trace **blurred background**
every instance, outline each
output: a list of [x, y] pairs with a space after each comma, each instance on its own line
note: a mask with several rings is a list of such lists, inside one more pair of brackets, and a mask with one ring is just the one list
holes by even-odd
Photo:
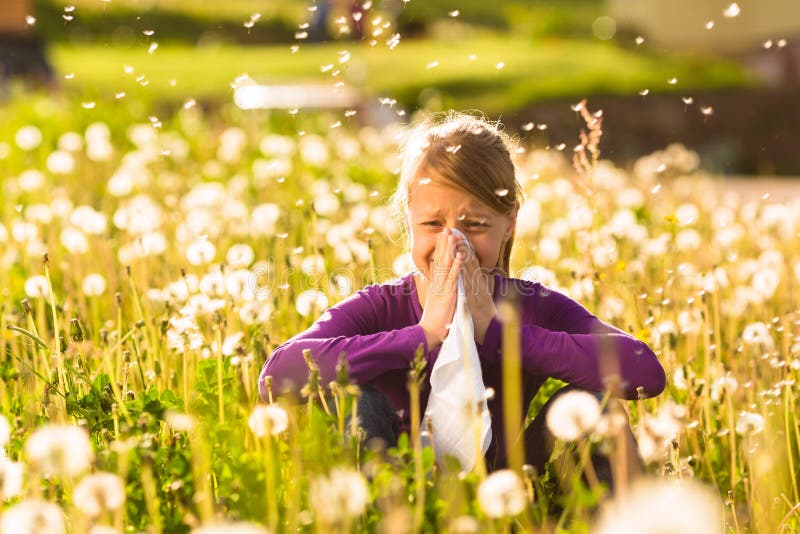
[[268, 0], [0, 0], [0, 73], [3, 107], [29, 90], [45, 90], [79, 100], [87, 111], [100, 106], [124, 106], [125, 113], [134, 117], [166, 116], [187, 105], [199, 105], [209, 112], [225, 114], [233, 109], [291, 114], [327, 107], [334, 118], [363, 125], [408, 120], [416, 110], [475, 109], [502, 120], [510, 131], [537, 144], [570, 151], [582, 122], [571, 106], [586, 97], [591, 109], [605, 110], [602, 154], [621, 165], [677, 141], [698, 152], [706, 170], [724, 174], [799, 175], [800, 167], [800, 3], [795, 0], [740, 1], [690, 0], [393, 0], [330, 1]]

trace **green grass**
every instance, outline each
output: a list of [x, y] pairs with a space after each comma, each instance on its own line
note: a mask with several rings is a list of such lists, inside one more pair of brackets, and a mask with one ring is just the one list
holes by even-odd
[[[230, 99], [230, 82], [243, 73], [267, 83], [310, 82], [334, 82], [330, 72], [322, 73], [321, 66], [331, 64], [343, 70], [339, 77], [372, 97], [385, 96], [396, 98], [404, 105], [414, 107], [419, 103], [419, 93], [426, 88], [438, 89], [444, 105], [462, 108], [478, 108], [488, 112], [511, 112], [539, 99], [596, 94], [636, 94], [639, 90], [688, 92], [703, 89], [738, 86], [750, 83], [748, 77], [739, 66], [725, 61], [674, 56], [657, 56], [643, 51], [624, 49], [612, 44], [570, 40], [532, 40], [521, 37], [480, 36], [450, 40], [410, 40], [389, 51], [383, 40], [375, 47], [353, 43], [305, 44], [293, 55], [287, 45], [248, 47], [223, 46], [205, 47], [165, 44], [149, 55], [146, 43], [135, 47], [58, 44], [52, 48], [52, 57], [59, 73], [74, 73], [74, 78], [64, 83], [87, 98], [111, 98], [120, 91], [151, 101], [181, 101], [186, 98], [217, 101]], [[343, 49], [351, 53], [350, 61], [342, 65], [337, 62]], [[143, 88], [135, 79], [143, 73], [149, 83]], [[134, 73], [126, 75], [123, 68], [127, 65], [134, 67]], [[674, 77], [680, 80], [673, 87], [666, 82]], [[435, 60], [439, 66], [427, 68]]]

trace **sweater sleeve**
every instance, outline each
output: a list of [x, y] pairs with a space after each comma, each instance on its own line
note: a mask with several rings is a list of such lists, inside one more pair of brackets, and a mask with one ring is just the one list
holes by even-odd
[[326, 385], [335, 378], [339, 355], [343, 352], [349, 365], [350, 377], [356, 383], [364, 383], [389, 370], [409, 368], [416, 352], [420, 346], [427, 354], [427, 345], [423, 329], [415, 324], [396, 329], [388, 329], [380, 323], [391, 320], [380, 295], [372, 288], [367, 288], [328, 309], [311, 327], [290, 339], [275, 349], [265, 363], [259, 376], [259, 388], [262, 398], [268, 397], [264, 378], [271, 375], [275, 392], [299, 391], [308, 379], [309, 372], [302, 354], [304, 349], [310, 349], [312, 357], [319, 366], [321, 383]]
[[[581, 305], [563, 294], [545, 289], [525, 298], [525, 304], [534, 306], [535, 322], [521, 325], [521, 348], [523, 369], [532, 375], [552, 377], [588, 390], [602, 391], [608, 388], [607, 379], [616, 376], [620, 378], [623, 398], [634, 399], [638, 397], [637, 389], [641, 387], [646, 397], [655, 396], [663, 391], [666, 381], [664, 370], [654, 353], [647, 344], [620, 330], [600, 320]], [[501, 356], [502, 324], [495, 316], [490, 323], [480, 353], [482, 357], [499, 362]]]

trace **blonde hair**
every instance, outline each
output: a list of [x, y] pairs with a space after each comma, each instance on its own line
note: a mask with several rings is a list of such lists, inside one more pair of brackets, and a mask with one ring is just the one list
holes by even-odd
[[[391, 199], [392, 210], [405, 228], [410, 188], [414, 178], [421, 169], [432, 171], [460, 190], [470, 194], [497, 213], [503, 215], [510, 215], [518, 208], [521, 197], [521, 188], [516, 178], [516, 167], [513, 160], [514, 142], [501, 129], [500, 122], [490, 122], [484, 117], [458, 112], [449, 112], [429, 116], [413, 126], [402, 150], [403, 162], [397, 188]], [[509, 270], [510, 256], [513, 245], [515, 229], [503, 244], [496, 268], [507, 274]]]

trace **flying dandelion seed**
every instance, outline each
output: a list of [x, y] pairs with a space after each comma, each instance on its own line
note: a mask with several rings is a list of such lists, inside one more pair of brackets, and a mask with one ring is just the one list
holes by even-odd
[[308, 32], [303, 31], [301, 32], [297, 32], [294, 34], [294, 38], [298, 40], [302, 40], [307, 38], [308, 36]]
[[535, 128], [541, 131], [547, 130], [548, 127], [547, 124], [537, 124]]
[[75, 74], [72, 72], [71, 72], [64, 75], [64, 78], [68, 80], [71, 80], [75, 78]]
[[73, 20], [75, 16], [67, 14], [63, 14], [62, 17], [66, 22], [69, 22]]
[[430, 70], [439, 66], [439, 61], [437, 60], [435, 60], [430, 62], [426, 65], [426, 69]]
[[649, 93], [649, 89], [642, 89], [644, 90], [641, 90], [637, 93], [641, 96], [647, 96]]
[[299, 49], [300, 48], [299, 45], [294, 45], [290, 46], [290, 51], [292, 54], [296, 53]]
[[740, 14], [741, 10], [739, 5], [735, 1], [728, 6], [726, 8], [723, 12], [724, 17], [729, 18], [735, 18]]
[[28, 15], [25, 19], [27, 25], [32, 26], [36, 23], [36, 19], [34, 16]]
[[146, 36], [153, 36], [155, 32], [153, 31], [155, 30], [146, 29], [141, 32]]
[[453, 10], [448, 13], [449, 16], [454, 18], [459, 16], [460, 12], [459, 10]]
[[635, 43], [637, 46], [642, 45], [645, 41], [645, 39], [641, 36], [637, 36], [635, 39]]
[[501, 61], [502, 62], [498, 62], [495, 66], [496, 69], [499, 70], [503, 69], [505, 67], [505, 63]]
[[157, 50], [158, 46], [159, 46], [157, 42], [152, 42], [154, 43], [151, 43], [148, 49], [148, 53], [151, 54], [152, 54]]
[[688, 106], [689, 105], [693, 104], [694, 100], [692, 97], [683, 97], [682, 100], [682, 102]]
[[772, 48], [773, 44], [773, 41], [770, 39], [762, 43], [763, 48], [768, 49]]
[[788, 43], [786, 39], [779, 39], [777, 43], [778, 48], [782, 48], [786, 47]]
[[390, 50], [394, 50], [399, 44], [400, 43], [401, 35], [398, 33], [394, 33], [392, 37], [387, 40], [386, 43]]
[[715, 22], [712, 20], [710, 20], [706, 22], [705, 27], [707, 30], [711, 30], [715, 25]]
[[705, 106], [707, 107], [701, 107], [700, 112], [701, 110], [702, 115], [709, 116], [713, 115], [714, 111], [713, 107], [709, 106]]
[[558, 145], [557, 144], [556, 148], [558, 151], [562, 151], [566, 148], [566, 144], [564, 143], [562, 143]]
[[497, 196], [504, 197], [508, 195], [509, 191], [508, 189], [496, 189], [494, 192]]
[[673, 85], [677, 84], [678, 80], [678, 79], [674, 77], [667, 80], [667, 82], [668, 84]]

